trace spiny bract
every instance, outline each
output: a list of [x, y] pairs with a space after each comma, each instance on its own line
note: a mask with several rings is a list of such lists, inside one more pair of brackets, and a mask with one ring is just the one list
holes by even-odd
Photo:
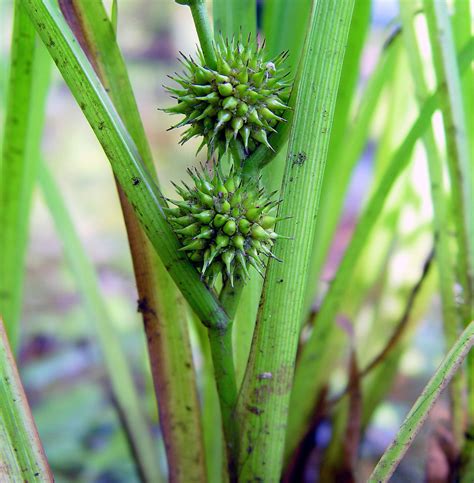
[[249, 265], [254, 266], [261, 274], [264, 267], [262, 259], [273, 255], [271, 250], [275, 239], [280, 237], [272, 230], [277, 219], [269, 213], [279, 202], [272, 199], [274, 194], [267, 196], [262, 189], [258, 189], [254, 181], [244, 184], [239, 176], [232, 171], [225, 179], [217, 173], [212, 177], [204, 171], [188, 171], [195, 185], [191, 188], [183, 182], [183, 187], [175, 186], [183, 201], [168, 200], [177, 207], [166, 209], [169, 220], [183, 245], [181, 250], [187, 252], [190, 259], [200, 271], [203, 278], [212, 286], [220, 272], [225, 280], [229, 280], [233, 286], [234, 276], [239, 275], [247, 279]]
[[254, 151], [260, 143], [270, 147], [267, 136], [274, 131], [277, 123], [284, 120], [281, 116], [286, 109], [290, 93], [290, 83], [281, 65], [287, 57], [287, 51], [281, 54], [271, 61], [265, 60], [264, 43], [260, 46], [249, 37], [245, 45], [241, 40], [224, 41], [221, 37], [215, 44], [217, 63], [215, 70], [206, 65], [201, 51], [198, 51], [199, 62], [182, 54], [182, 62], [186, 69], [183, 75], [176, 74], [172, 79], [180, 84], [180, 89], [166, 88], [178, 101], [178, 105], [164, 110], [169, 113], [183, 114], [185, 119], [171, 128], [190, 126], [183, 134], [180, 142], [184, 143], [195, 136], [204, 138], [198, 152], [206, 144], [210, 153], [218, 150], [219, 155], [224, 154], [233, 138], [249, 153]]

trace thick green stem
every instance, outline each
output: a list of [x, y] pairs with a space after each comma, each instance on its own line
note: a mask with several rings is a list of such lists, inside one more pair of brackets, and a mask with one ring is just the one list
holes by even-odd
[[220, 404], [222, 423], [225, 438], [228, 469], [230, 481], [237, 481], [237, 461], [239, 446], [239, 434], [235, 412], [238, 392], [237, 387], [234, 363], [232, 340], [232, 327], [243, 287], [243, 279], [237, 275], [233, 287], [229, 281], [225, 283], [220, 296], [220, 301], [227, 313], [231, 322], [225, 326], [220, 327], [216, 326], [209, 327], [208, 332], [213, 363], [215, 380]]
[[212, 69], [216, 69], [217, 65], [216, 53], [213, 44], [213, 37], [205, 3], [203, 0], [198, 0], [189, 3], [191, 10], [195, 26], [199, 39], [201, 47], [207, 66]]
[[239, 440], [237, 422], [235, 415], [235, 406], [237, 398], [237, 389], [233, 359], [232, 342], [232, 322], [225, 327], [221, 328], [214, 327], [209, 329], [208, 332], [211, 351], [214, 368], [214, 373], [219, 400], [220, 404], [222, 423], [225, 438], [228, 468], [230, 481], [235, 481], [237, 472], [236, 461]]
[[300, 81], [296, 90], [294, 120], [292, 124], [279, 212], [278, 217], [292, 217], [292, 222], [278, 222], [277, 232], [283, 236], [294, 237], [291, 241], [277, 241], [274, 248], [275, 256], [284, 260], [282, 264], [270, 259], [266, 274], [264, 288], [248, 364], [238, 402], [239, 428], [242, 434], [239, 456], [239, 475], [242, 481], [276, 481], [280, 479], [289, 403], [304, 299], [301, 283], [307, 276], [313, 239], [315, 235], [318, 206], [337, 92], [354, 2], [350, 1], [340, 2], [326, 0], [314, 4], [300, 71]]

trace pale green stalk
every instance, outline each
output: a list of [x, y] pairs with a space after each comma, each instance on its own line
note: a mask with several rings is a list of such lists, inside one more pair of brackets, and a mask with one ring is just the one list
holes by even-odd
[[[449, 14], [446, 2], [438, 0], [424, 1], [424, 4], [430, 37], [434, 65], [438, 82], [443, 88], [441, 94], [441, 107], [443, 115], [446, 140], [448, 165], [452, 190], [453, 214], [456, 225], [459, 247], [458, 268], [460, 281], [463, 291], [462, 296], [463, 302], [461, 306], [463, 320], [466, 325], [472, 319], [474, 312], [473, 279], [474, 221], [468, 210], [472, 207], [473, 195], [471, 190], [474, 173], [470, 157], [468, 139], [468, 132], [466, 126], [466, 116], [461, 85], [461, 77], [454, 43]], [[472, 110], [472, 105], [466, 108]]]
[[[236, 314], [243, 285], [243, 281], [239, 278], [235, 281], [235, 288], [228, 281], [224, 286], [220, 297], [220, 301], [229, 318], [229, 323], [218, 325], [209, 325], [202, 321], [208, 327], [209, 341], [214, 370], [214, 376], [220, 403], [222, 425], [224, 431], [227, 460], [228, 474], [230, 481], [237, 481], [237, 459], [239, 444], [239, 434], [235, 412], [238, 391], [235, 373], [233, 352], [232, 333], [233, 321]], [[207, 13], [204, 5], [200, 1], [187, 2], [191, 8], [195, 25], [207, 65], [212, 68], [211, 57], [210, 53], [206, 54], [205, 50], [211, 48], [215, 57]], [[233, 155], [236, 165], [240, 165], [244, 154], [234, 149]]]
[[[256, 308], [258, 301], [260, 275], [252, 270], [250, 274], [250, 278], [240, 290], [242, 292], [237, 299], [242, 301], [235, 310], [222, 302], [228, 314], [234, 321], [232, 328], [232, 339], [236, 384], [238, 389], [241, 382], [247, 361], [251, 338], [255, 321]], [[244, 42], [249, 35], [255, 40], [257, 34], [256, 15], [257, 9], [256, 0], [212, 0], [212, 12], [215, 37], [221, 36], [228, 39], [241, 36]], [[232, 317], [230, 311], [235, 312]]]
[[[351, 174], [367, 139], [368, 130], [370, 126], [370, 117], [377, 103], [377, 99], [385, 79], [379, 72], [383, 72], [385, 76], [390, 72], [385, 70], [390, 67], [388, 60], [389, 53], [383, 53], [374, 73], [364, 93], [364, 98], [360, 104], [361, 108], [356, 119], [352, 119], [351, 111], [353, 106], [359, 74], [359, 65], [368, 29], [370, 17], [370, 2], [363, 0], [356, 0], [349, 36], [346, 56], [345, 56], [337, 100], [334, 124], [331, 134], [327, 165], [324, 175], [322, 192], [319, 211], [319, 233], [315, 240], [312, 253], [311, 270], [308, 278], [307, 291], [307, 309], [308, 313], [318, 285], [323, 262], [326, 257], [343, 205]], [[375, 82], [378, 78], [382, 79], [378, 86]], [[355, 133], [364, 134], [357, 139]], [[363, 113], [366, 119], [358, 119]], [[307, 317], [303, 317], [303, 324]]]
[[[452, 213], [457, 239], [457, 273], [461, 291], [460, 312], [463, 326], [467, 325], [474, 318], [474, 261], [474, 218], [472, 214], [474, 181], [474, 152], [470, 152], [466, 119], [461, 80], [449, 15], [446, 3], [439, 0], [431, 0], [431, 2], [424, 1], [424, 5], [430, 37], [433, 61], [438, 82], [443, 85], [441, 106], [442, 110], [447, 150], [447, 158], [451, 189]], [[474, 355], [468, 356], [468, 426], [474, 430]], [[458, 442], [462, 440], [464, 430], [460, 415], [456, 433]], [[472, 118], [472, 105], [466, 107]]]
[[[424, 135], [423, 140], [427, 156], [434, 216], [435, 242], [435, 254], [438, 267], [445, 337], [447, 346], [452, 346], [458, 337], [459, 320], [457, 310], [454, 290], [456, 281], [455, 265], [450, 248], [451, 240], [448, 196], [444, 188], [446, 184], [443, 173], [443, 163], [437, 148], [434, 128], [432, 124]], [[423, 76], [424, 68], [416, 36], [414, 23], [415, 5], [407, 2], [401, 2], [400, 7], [406, 51], [409, 60], [419, 106], [422, 106], [429, 94], [428, 88]], [[453, 434], [459, 448], [463, 435], [463, 386], [460, 374], [454, 378], [450, 388]]]
[[213, 38], [210, 24], [207, 13], [207, 9], [205, 0], [175, 0], [179, 3], [190, 7], [201, 48], [207, 66], [212, 69], [216, 69], [217, 62], [215, 50], [213, 44]]

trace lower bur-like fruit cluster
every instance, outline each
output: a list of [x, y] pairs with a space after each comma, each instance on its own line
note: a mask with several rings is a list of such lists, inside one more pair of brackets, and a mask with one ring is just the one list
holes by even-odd
[[274, 242], [279, 236], [273, 230], [277, 218], [270, 214], [279, 202], [264, 194], [263, 189], [258, 189], [256, 181], [243, 184], [239, 176], [232, 171], [225, 179], [217, 172], [212, 177], [204, 170], [188, 171], [195, 185], [190, 187], [184, 183], [176, 188], [183, 201], [168, 200], [176, 206], [167, 210], [169, 220], [182, 243], [181, 251], [186, 251], [190, 259], [201, 273], [203, 279], [212, 286], [221, 272], [225, 283], [228, 279], [233, 286], [235, 276], [248, 277], [248, 267], [253, 266], [258, 272], [262, 273], [265, 257], [273, 257], [272, 250]]

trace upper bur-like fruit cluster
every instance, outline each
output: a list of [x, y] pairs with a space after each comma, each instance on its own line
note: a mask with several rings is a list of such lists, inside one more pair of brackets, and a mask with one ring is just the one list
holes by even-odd
[[264, 44], [260, 45], [249, 37], [245, 44], [240, 40], [225, 41], [221, 38], [215, 44], [217, 63], [214, 69], [206, 65], [202, 52], [198, 51], [198, 61], [181, 53], [185, 72], [172, 78], [181, 85], [178, 89], [167, 87], [168, 91], [177, 98], [178, 104], [164, 111], [171, 113], [183, 114], [186, 118], [172, 128], [189, 126], [182, 136], [180, 143], [184, 143], [193, 137], [202, 137], [203, 141], [199, 149], [207, 144], [210, 154], [216, 150], [220, 156], [227, 150], [231, 141], [235, 140], [248, 153], [252, 153], [261, 143], [269, 147], [268, 136], [283, 119], [282, 115], [287, 108], [290, 92], [290, 82], [282, 65], [288, 55], [286, 51], [270, 61], [265, 59]]
[[253, 266], [260, 272], [264, 267], [263, 258], [272, 256], [273, 241], [280, 237], [272, 230], [277, 220], [271, 214], [272, 209], [279, 203], [265, 194], [264, 189], [258, 189], [255, 182], [243, 185], [239, 176], [232, 172], [225, 179], [217, 173], [212, 178], [204, 171], [188, 171], [194, 183], [193, 188], [183, 183], [183, 187], [175, 186], [183, 201], [168, 200], [177, 207], [167, 209], [168, 218], [183, 245], [181, 250], [187, 252], [190, 259], [200, 271], [203, 278], [212, 286], [221, 272], [225, 283], [228, 279], [232, 285], [236, 274], [247, 279], [249, 266]]

